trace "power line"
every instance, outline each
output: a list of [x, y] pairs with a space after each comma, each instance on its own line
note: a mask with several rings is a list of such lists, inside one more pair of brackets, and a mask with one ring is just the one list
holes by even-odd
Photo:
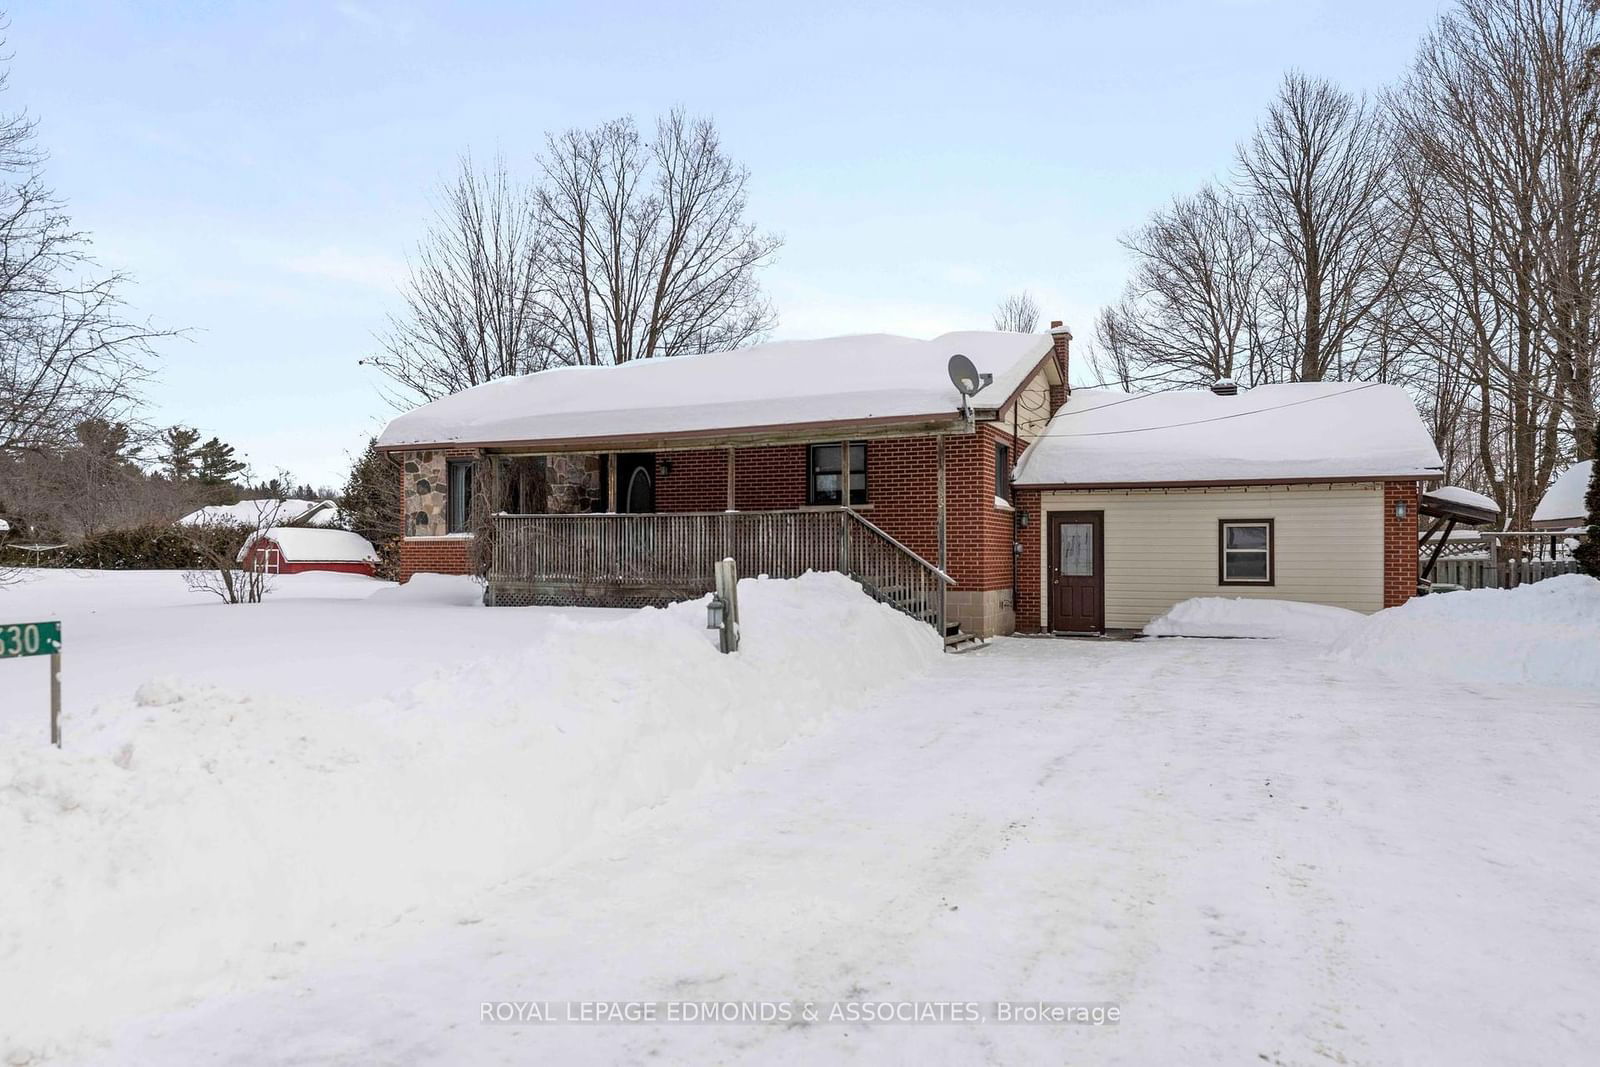
[[[1366, 383], [1335, 393], [1329, 393], [1280, 404], [1201, 419], [1152, 426], [1082, 433], [1060, 434], [1047, 431], [1036, 436], [1062, 438], [1111, 436], [1185, 427], [1257, 415], [1348, 395], [1352, 393], [1372, 388], [1381, 383]], [[1119, 401], [1115, 403], [1083, 410], [1080, 415], [1101, 410], [1129, 401]], [[1141, 394], [1128, 399], [1140, 399], [1163, 394]]]

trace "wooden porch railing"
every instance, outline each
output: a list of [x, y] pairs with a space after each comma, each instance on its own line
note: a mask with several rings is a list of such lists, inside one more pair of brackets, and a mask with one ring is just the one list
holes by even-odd
[[853, 510], [841, 508], [770, 511], [628, 514], [496, 515], [486, 602], [493, 604], [652, 604], [697, 596], [711, 590], [715, 562], [733, 556], [743, 577], [795, 578], [809, 570], [848, 574], [876, 598], [944, 632], [945, 591], [955, 580]]

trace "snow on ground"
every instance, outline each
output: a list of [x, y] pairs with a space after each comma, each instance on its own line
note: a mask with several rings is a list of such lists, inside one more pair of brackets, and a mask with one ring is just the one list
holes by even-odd
[[[1016, 639], [936, 663], [929, 672], [716, 789], [660, 809], [555, 868], [486, 893], [471, 925], [433, 928], [402, 950], [365, 950], [338, 965], [289, 973], [268, 986], [122, 1026], [95, 1063], [727, 1063], [1477, 1064], [1582, 1062], [1591, 1057], [1600, 969], [1600, 807], [1593, 768], [1600, 755], [1600, 718], [1592, 694], [1507, 687], [1412, 686], [1335, 663], [1305, 660], [1297, 642], [1076, 642]], [[636, 1001], [989, 1002], [1002, 999], [1117, 1003], [1123, 1015], [1116, 1025], [498, 1025], [479, 1022], [483, 1002]]]
[[[745, 652], [690, 671], [672, 663], [710, 648], [701, 608], [612, 616], [471, 607], [469, 585], [440, 579], [355, 600], [287, 601], [251, 608], [170, 606], [77, 618], [80, 654], [133, 645], [168, 682], [109, 694], [96, 712], [79, 707], [64, 752], [0, 750], [0, 960], [0, 1049], [77, 1049], [81, 1063], [763, 1062], [1444, 1063], [1579, 1062], [1589, 1056], [1600, 976], [1600, 785], [1600, 702], [1594, 689], [1431, 678], [1425, 686], [1324, 652], [1327, 640], [1098, 642], [1008, 639], [966, 656], [925, 655], [879, 634], [864, 598], [793, 597], [772, 625], [784, 647], [761, 649], [748, 598]], [[300, 627], [315, 684], [275, 689], [240, 655], [252, 700], [185, 680], [141, 615], [203, 635], [208, 621], [250, 612], [261, 637], [274, 619]], [[496, 1025], [479, 1021], [484, 1001], [588, 1001], [815, 1001], [824, 1018], [794, 1025]], [[1118, 1004], [1114, 1026], [898, 1025], [827, 1022], [827, 1004], [946, 1000], [989, 1006], [998, 999]], [[753, 740], [772, 754], [627, 818], [590, 808], [602, 796], [647, 803], [662, 780], [689, 781], [707, 746], [794, 716], [798, 727]], [[1465, 600], [1427, 612], [1586, 620], [1580, 585], [1541, 600]], [[601, 631], [651, 639], [619, 642], [583, 683], [527, 653], [589, 648]], [[414, 649], [440, 632], [433, 684], [406, 680], [380, 647], [386, 637]], [[383, 671], [399, 692], [366, 702], [313, 646], [346, 640], [345, 674]], [[37, 877], [6, 851], [21, 838], [28, 863], [63, 872], [43, 901]], [[117, 830], [94, 854], [69, 827], [99, 820]], [[477, 670], [450, 670], [474, 644], [493, 661]], [[748, 699], [732, 717], [701, 713], [742, 691]], [[861, 661], [898, 679], [863, 691]], [[276, 933], [275, 952], [239, 941]], [[597, 795], [583, 783], [595, 774], [616, 785]], [[625, 723], [638, 746], [608, 744]], [[528, 692], [556, 678], [557, 701]], [[122, 768], [118, 737], [136, 739]]]
[[1143, 634], [1153, 637], [1249, 638], [1292, 638], [1313, 641], [1332, 640], [1366, 619], [1361, 613], [1333, 606], [1277, 600], [1250, 598], [1202, 597], [1183, 601], [1145, 626]]
[[1509, 590], [1484, 589], [1443, 593], [1412, 599], [1404, 605], [1368, 616], [1329, 606], [1247, 598], [1196, 598], [1183, 601], [1144, 627], [1147, 637], [1286, 638], [1311, 642], [1318, 652], [1350, 662], [1410, 677], [1557, 686], [1600, 691], [1600, 581], [1573, 573]]
[[1354, 663], [1417, 676], [1439, 677], [1467, 681], [1560, 685], [1600, 694], [1600, 580], [1570, 573], [1509, 590], [1484, 589], [1431, 595], [1374, 615], [1334, 643], [1333, 654]]
[[[842, 576], [813, 574], [793, 582], [745, 581], [741, 586], [743, 654], [723, 658], [705, 628], [704, 603], [685, 603], [663, 611], [555, 615], [522, 648], [439, 658], [433, 632], [456, 614], [460, 581], [423, 583], [416, 599], [439, 610], [408, 616], [404, 646], [419, 660], [407, 685], [404, 670], [375, 675], [363, 662], [345, 662], [371, 689], [331, 703], [191, 680], [172, 660], [249, 657], [255, 648], [218, 648], [210, 623], [282, 625], [281, 640], [305, 642], [304, 615], [331, 606], [303, 600], [266, 607], [215, 605], [186, 615], [182, 650], [131, 694], [71, 707], [61, 752], [17, 733], [0, 755], [0, 953], [0, 1059], [26, 1060], [70, 1046], [89, 1001], [103, 1020], [260, 982], [307, 957], [383, 937], [385, 927], [476, 922], [485, 889], [540, 870], [565, 851], [674, 795], [708, 786], [737, 766], [817, 727], [837, 709], [930, 663], [939, 653], [932, 631], [868, 599]], [[346, 628], [407, 606], [409, 589], [354, 604], [365, 614], [343, 616]], [[96, 646], [68, 625], [63, 642], [80, 674], [95, 673]], [[160, 656], [158, 632], [133, 633], [141, 613], [107, 605], [133, 643]], [[320, 674], [330, 663], [310, 668], [291, 654], [279, 668]], [[523, 613], [477, 610], [515, 625]], [[319, 634], [352, 655], [351, 642]]]

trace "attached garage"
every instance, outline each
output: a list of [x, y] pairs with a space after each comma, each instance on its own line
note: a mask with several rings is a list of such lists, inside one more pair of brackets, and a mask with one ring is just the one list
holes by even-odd
[[1146, 395], [1092, 391], [1075, 392], [1026, 455], [1016, 475], [1017, 499], [1026, 516], [1020, 543], [1019, 629], [1066, 633], [1138, 629], [1180, 601], [1199, 596], [1257, 597], [1325, 604], [1371, 613], [1414, 594], [1417, 574], [1417, 503], [1420, 483], [1439, 478], [1439, 457], [1408, 396], [1397, 387], [1357, 383], [1297, 383], [1237, 392], [1192, 391]]

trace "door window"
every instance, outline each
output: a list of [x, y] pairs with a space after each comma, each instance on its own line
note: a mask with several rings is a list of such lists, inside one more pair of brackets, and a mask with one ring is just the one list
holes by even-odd
[[1059, 528], [1059, 572], [1063, 577], [1094, 576], [1094, 525], [1089, 523], [1062, 523]]

